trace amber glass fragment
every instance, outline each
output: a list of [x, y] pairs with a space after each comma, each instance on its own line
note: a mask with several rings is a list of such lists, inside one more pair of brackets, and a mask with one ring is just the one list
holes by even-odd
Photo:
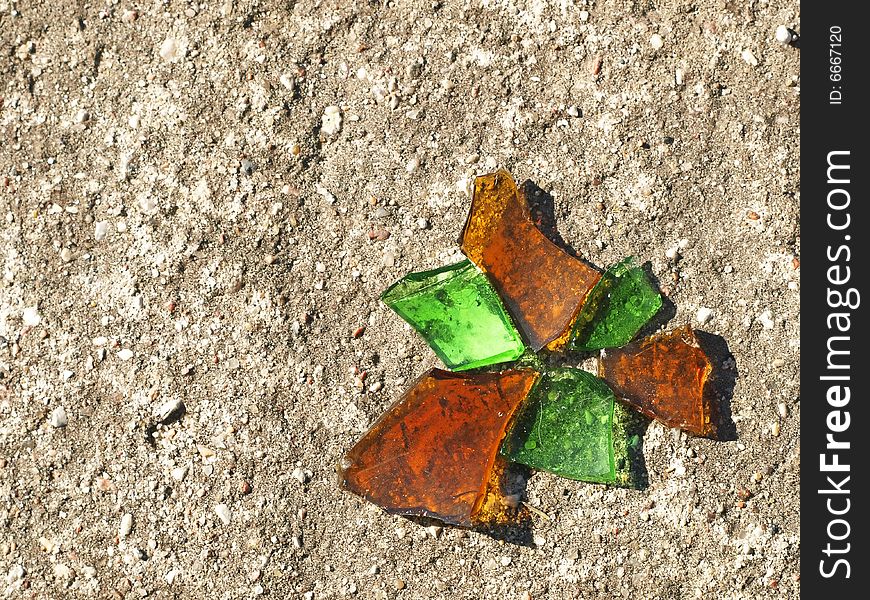
[[620, 348], [609, 349], [603, 352], [599, 364], [599, 376], [606, 380], [617, 396], [642, 413], [665, 424], [700, 436], [715, 437], [716, 429], [712, 403], [704, 391], [705, 384], [712, 368], [711, 362], [699, 345], [692, 328], [687, 326], [664, 335], [656, 335]]
[[503, 170], [476, 178], [472, 204], [462, 236], [461, 247], [466, 256], [488, 275], [518, 327], [531, 347], [537, 351], [552, 341], [565, 336], [591, 288], [598, 282], [600, 275], [594, 268], [568, 254], [550, 241], [533, 223], [525, 196], [516, 186], [509, 173]]
[[391, 513], [436, 518], [446, 523], [463, 526], [472, 526], [478, 523], [478, 512], [484, 502], [497, 452], [508, 425], [517, 407], [525, 398], [539, 374], [532, 370], [461, 374], [434, 369], [424, 375], [376, 422], [347, 454], [340, 466], [341, 485]]

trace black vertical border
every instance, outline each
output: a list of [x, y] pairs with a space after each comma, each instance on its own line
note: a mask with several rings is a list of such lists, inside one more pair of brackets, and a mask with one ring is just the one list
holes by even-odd
[[[870, 510], [867, 490], [870, 483], [870, 423], [867, 419], [867, 391], [864, 378], [868, 368], [866, 313], [870, 308], [870, 296], [866, 291], [870, 212], [864, 209], [868, 199], [866, 181], [870, 176], [866, 147], [870, 140], [864, 134], [868, 109], [861, 82], [868, 74], [864, 48], [869, 43], [860, 14], [863, 3], [831, 2], [806, 2], [801, 5], [802, 28], [798, 42], [801, 54], [801, 444], [801, 588], [804, 598], [866, 598], [870, 592], [870, 563], [866, 511]], [[846, 431], [834, 434], [836, 440], [850, 442], [849, 450], [826, 450], [829, 412], [838, 409], [827, 402], [828, 387], [838, 383], [850, 386], [850, 402], [839, 410], [849, 412], [850, 426]], [[827, 368], [829, 336], [849, 336], [847, 358], [851, 368], [834, 372]], [[847, 159], [838, 154], [837, 161], [849, 163], [849, 184], [828, 184], [828, 154], [833, 151], [850, 151]], [[844, 292], [852, 286], [861, 294], [860, 304], [856, 309], [829, 307], [828, 288]], [[846, 188], [851, 198], [849, 208], [833, 212], [828, 205], [828, 193], [834, 188]], [[850, 312], [850, 332], [846, 333], [828, 329], [828, 316], [834, 312]], [[848, 537], [840, 541], [829, 539], [828, 526], [837, 517], [849, 521]], [[833, 452], [839, 454], [839, 462], [850, 465], [850, 472], [821, 472], [820, 460], [823, 453], [830, 464]], [[850, 282], [834, 287], [828, 280], [828, 269], [838, 263], [842, 267], [833, 275], [843, 277], [845, 265], [851, 268]], [[841, 52], [841, 81], [832, 81], [831, 43], [842, 43], [832, 48]], [[835, 223], [842, 223], [848, 211], [851, 221], [847, 230], [835, 231], [827, 225], [830, 212]], [[830, 578], [822, 576], [822, 568], [830, 572], [838, 557], [849, 561], [849, 578], [842, 563]], [[849, 374], [850, 382], [836, 382], [819, 379], [832, 374]], [[829, 260], [843, 244], [850, 248], [851, 260], [847, 262], [844, 250], [836, 261]], [[833, 488], [828, 475], [849, 494], [819, 493]], [[839, 517], [830, 513], [827, 503], [830, 498], [834, 510], [842, 510], [849, 499], [849, 511]], [[847, 527], [837, 522], [831, 530], [836, 537], [844, 534]], [[842, 93], [841, 104], [831, 104], [831, 91]], [[833, 549], [850, 549], [843, 554], [825, 553], [829, 543]], [[840, 27], [842, 40], [830, 37]], [[836, 192], [834, 202], [842, 203], [844, 196]], [[846, 349], [842, 340], [837, 347]], [[842, 483], [847, 474], [851, 480]]]

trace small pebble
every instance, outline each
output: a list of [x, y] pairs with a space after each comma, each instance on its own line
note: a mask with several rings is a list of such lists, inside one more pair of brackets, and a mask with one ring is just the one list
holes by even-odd
[[566, 113], [570, 116], [575, 118], [580, 116], [580, 112], [578, 108], [574, 105], [567, 107]]
[[342, 117], [340, 107], [332, 105], [325, 108], [321, 121], [321, 131], [328, 136], [332, 136], [336, 134], [340, 131], [342, 124]]
[[176, 467], [176, 468], [172, 469], [171, 474], [172, 478], [178, 481], [183, 481], [187, 475], [188, 469], [186, 466]]
[[513, 559], [509, 556], [503, 556], [500, 560], [501, 565], [506, 567], [510, 565]]
[[133, 523], [133, 516], [129, 513], [125, 513], [122, 517], [120, 522], [119, 529], [119, 537], [123, 538], [127, 537], [130, 533], [132, 529]]
[[283, 87], [292, 92], [295, 88], [295, 80], [293, 76], [289, 73], [284, 73], [279, 77], [279, 81]]
[[773, 320], [771, 311], [765, 311], [758, 316], [758, 320], [764, 328], [769, 330], [774, 328], [775, 324], [774, 320]]
[[214, 511], [218, 517], [224, 525], [229, 525], [231, 521], [231, 514], [229, 508], [226, 504], [219, 504], [215, 506]]
[[302, 468], [296, 467], [291, 475], [296, 480], [300, 483], [305, 484], [308, 480], [307, 475]]
[[108, 221], [96, 221], [94, 224], [94, 237], [96, 241], [104, 240], [108, 232]]
[[748, 64], [754, 67], [758, 65], [758, 60], [755, 56], [750, 49], [744, 49], [741, 53], [741, 58]]
[[25, 308], [22, 314], [22, 319], [25, 326], [34, 327], [38, 326], [41, 321], [41, 317], [36, 307], [29, 307]]
[[178, 50], [178, 44], [176, 40], [172, 38], [167, 38], [161, 45], [159, 52], [160, 57], [167, 62], [171, 62], [176, 59]]
[[60, 253], [60, 257], [63, 262], [69, 262], [73, 259], [73, 254], [69, 248], [63, 248]]
[[185, 405], [181, 400], [176, 398], [177, 399], [172, 399], [164, 403], [161, 407], [159, 413], [159, 418], [161, 422], [173, 421], [181, 417], [185, 411]]
[[59, 563], [53, 567], [53, 573], [55, 578], [62, 580], [67, 580], [71, 578], [73, 574], [72, 570], [66, 565]]
[[406, 165], [406, 170], [409, 174], [414, 172], [418, 169], [420, 165], [420, 160], [415, 157], [410, 159]]
[[784, 403], [779, 403], [777, 407], [780, 417], [785, 418], [788, 416], [788, 408], [786, 404]]
[[123, 349], [117, 353], [117, 357], [121, 360], [125, 361], [130, 360], [133, 356], [133, 352], [129, 349]]
[[405, 582], [401, 579], [395, 579], [393, 582], [393, 587], [397, 590], [403, 590], [406, 586]]
[[53, 410], [50, 416], [49, 421], [50, 425], [56, 428], [62, 428], [66, 426], [68, 422], [67, 414], [63, 406], [59, 406]]
[[247, 176], [251, 176], [256, 169], [256, 165], [251, 161], [247, 159], [243, 159], [241, 162], [241, 169], [243, 173]]
[[778, 437], [780, 435], [781, 429], [781, 425], [777, 422], [776, 422], [772, 424], [771, 428], [771, 432], [774, 437]]
[[662, 48], [664, 43], [662, 37], [658, 34], [653, 34], [650, 39], [650, 44], [654, 50], [658, 50]]
[[416, 223], [418, 228], [422, 230], [424, 230], [428, 228], [429, 227], [429, 223], [427, 219], [421, 217], [417, 219]]
[[696, 318], [699, 324], [703, 325], [707, 323], [711, 320], [713, 315], [713, 311], [709, 308], [705, 307], [699, 307], [697, 313]]
[[783, 25], [779, 25], [776, 29], [775, 33], [775, 37], [778, 42], [782, 44], [787, 45], [791, 43], [795, 40], [795, 35], [787, 26]]

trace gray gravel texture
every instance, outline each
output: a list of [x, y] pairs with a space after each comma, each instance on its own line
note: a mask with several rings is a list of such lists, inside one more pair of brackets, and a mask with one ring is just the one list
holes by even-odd
[[[756, 598], [799, 596], [799, 41], [785, 46], [774, 37], [779, 24], [799, 32], [799, 5], [795, 1], [555, 2], [508, 0], [153, 2], [0, 0], [0, 596], [15, 598], [535, 598]], [[473, 176], [502, 166], [550, 194], [558, 234], [580, 254], [602, 268], [629, 254], [648, 261], [676, 310], [669, 327], [689, 322], [724, 339], [732, 355], [723, 365], [736, 379], [730, 404], [738, 439], [720, 442], [692, 438], [654, 424], [643, 438], [649, 486], [641, 490], [617, 489], [534, 474], [524, 500], [550, 517], [536, 516], [531, 544], [521, 545], [472, 531], [430, 527], [387, 514], [338, 488], [335, 466], [341, 456], [413, 379], [438, 361], [418, 336], [377, 300], [380, 292], [403, 274], [455, 262]]]

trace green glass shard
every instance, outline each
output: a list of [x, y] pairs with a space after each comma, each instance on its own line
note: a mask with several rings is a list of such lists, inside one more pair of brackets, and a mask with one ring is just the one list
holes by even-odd
[[609, 268], [592, 290], [574, 324], [570, 345], [572, 350], [596, 350], [621, 346], [631, 341], [642, 327], [658, 312], [662, 305], [661, 295], [653, 288], [642, 268], [636, 266], [633, 257], [629, 257]]
[[544, 373], [529, 394], [500, 450], [503, 455], [512, 461], [572, 479], [603, 483], [615, 483], [616, 479], [613, 433], [614, 395], [604, 381], [585, 371], [571, 368], [557, 368]]
[[382, 294], [381, 300], [418, 331], [448, 368], [459, 371], [514, 360], [524, 352], [524, 344], [495, 290], [484, 275], [468, 259], [459, 263], [428, 271], [409, 274], [394, 284]]
[[649, 423], [647, 418], [632, 410], [620, 402], [614, 402], [612, 434], [614, 457], [615, 476], [613, 484], [618, 486], [639, 489], [646, 487], [648, 476], [645, 469], [642, 451], [643, 435]]

